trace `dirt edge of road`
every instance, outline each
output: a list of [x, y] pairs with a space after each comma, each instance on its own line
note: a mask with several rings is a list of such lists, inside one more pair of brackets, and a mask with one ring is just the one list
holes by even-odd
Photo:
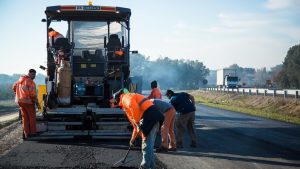
[[23, 142], [22, 135], [22, 129], [20, 121], [17, 121], [1, 129], [0, 130], [0, 156], [2, 156], [4, 155], [10, 150], [14, 147]]

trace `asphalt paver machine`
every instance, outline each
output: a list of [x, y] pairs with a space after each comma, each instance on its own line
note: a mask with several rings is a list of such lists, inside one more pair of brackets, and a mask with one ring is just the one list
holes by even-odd
[[[106, 6], [80, 5], [69, 5], [67, 6], [51, 6], [47, 7], [45, 12], [46, 18], [41, 21], [46, 22], [47, 40], [47, 65], [46, 69], [47, 73], [45, 89], [39, 91], [39, 95], [42, 91], [42, 115], [38, 122], [43, 131], [39, 134], [39, 138], [62, 138], [83, 137], [115, 139], [130, 138], [132, 129], [124, 113], [121, 109], [112, 107], [110, 103], [113, 93], [124, 87], [130, 87], [129, 68], [130, 44], [130, 22], [131, 10], [127, 8]], [[67, 25], [66, 34], [59, 38], [49, 37], [48, 34], [52, 24], [64, 23]], [[57, 26], [56, 31], [62, 33]]]

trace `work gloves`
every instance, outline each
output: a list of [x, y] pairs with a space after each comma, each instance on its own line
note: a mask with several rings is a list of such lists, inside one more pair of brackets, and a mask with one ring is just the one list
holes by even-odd
[[138, 146], [139, 146], [138, 140], [136, 139], [134, 140], [130, 140], [129, 145], [131, 148]]
[[134, 146], [134, 141], [131, 141], [130, 139], [129, 146], [132, 147]]

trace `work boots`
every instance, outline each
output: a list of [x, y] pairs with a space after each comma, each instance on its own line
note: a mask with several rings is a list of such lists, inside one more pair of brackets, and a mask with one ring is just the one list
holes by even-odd
[[162, 146], [156, 149], [157, 154], [158, 153], [168, 152], [168, 148], [166, 148]]
[[190, 145], [191, 148], [196, 148], [197, 147], [197, 143], [194, 141], [192, 141], [192, 143]]

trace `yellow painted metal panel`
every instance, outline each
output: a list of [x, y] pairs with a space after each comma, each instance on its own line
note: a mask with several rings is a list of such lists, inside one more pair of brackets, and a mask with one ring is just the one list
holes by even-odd
[[43, 111], [41, 110], [43, 108], [44, 104], [43, 95], [47, 94], [46, 93], [46, 85], [38, 85], [38, 101], [41, 107], [41, 109], [40, 108], [39, 111]]

